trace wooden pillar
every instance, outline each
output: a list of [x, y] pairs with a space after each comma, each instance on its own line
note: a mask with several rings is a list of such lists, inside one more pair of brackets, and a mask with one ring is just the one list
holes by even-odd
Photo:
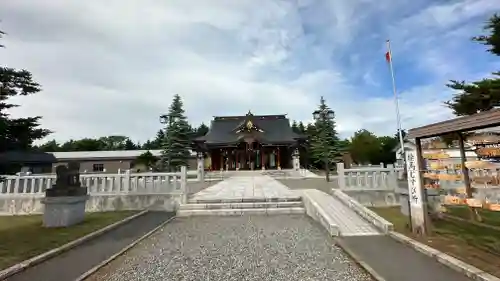
[[280, 148], [278, 145], [277, 150], [277, 168], [280, 169]]
[[220, 149], [220, 165], [219, 170], [223, 169], [223, 151], [224, 150]]
[[239, 157], [240, 153], [238, 148], [236, 148], [235, 153], [235, 170], [238, 170], [239, 168]]
[[[462, 133], [458, 133], [459, 141], [459, 145], [461, 160], [462, 172], [465, 186], [466, 196], [468, 198], [473, 198], [473, 197], [470, 178], [469, 174], [469, 170], [466, 166], [465, 164], [466, 160], [466, 156], [464, 144], [464, 137]], [[473, 207], [469, 207], [471, 220], [476, 221], [481, 221], [482, 219], [477, 209]]]
[[215, 159], [216, 153], [215, 155], [215, 150], [211, 149], [213, 150], [210, 150], [210, 170], [212, 170], [213, 172], [215, 163]]
[[469, 174], [469, 171], [465, 164], [466, 160], [466, 157], [464, 145], [464, 138], [462, 133], [458, 133], [459, 139], [459, 145], [461, 160], [462, 172], [463, 174], [465, 187], [467, 198], [472, 198], [472, 191]]
[[264, 150], [262, 145], [260, 151], [261, 169], [264, 169]]
[[250, 169], [250, 155], [249, 151], [250, 147], [249, 148], [249, 144], [247, 141], [246, 145], [245, 158], [245, 162], [249, 164], [246, 165], [249, 165], [245, 168]]

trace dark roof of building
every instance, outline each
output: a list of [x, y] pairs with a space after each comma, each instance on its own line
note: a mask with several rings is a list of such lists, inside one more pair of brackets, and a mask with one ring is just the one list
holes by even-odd
[[226, 116], [216, 117], [212, 120], [210, 130], [206, 135], [196, 139], [198, 141], [203, 141], [208, 144], [225, 144], [236, 143], [240, 141], [243, 136], [237, 132], [240, 127], [244, 126], [249, 120], [253, 124], [255, 128], [262, 131], [255, 131], [254, 134], [261, 142], [271, 144], [295, 142], [298, 139], [302, 138], [303, 136], [297, 134], [292, 131], [289, 120], [285, 115], [253, 115], [249, 112], [246, 116]]
[[17, 151], [9, 151], [0, 154], [0, 163], [53, 163], [57, 162], [56, 157], [51, 153], [39, 152]]

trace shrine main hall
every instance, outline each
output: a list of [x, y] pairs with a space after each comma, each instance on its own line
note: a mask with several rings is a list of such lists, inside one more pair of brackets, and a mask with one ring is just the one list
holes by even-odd
[[204, 168], [210, 170], [244, 170], [267, 169], [291, 169], [293, 165], [292, 162], [292, 156], [297, 154], [305, 137], [294, 132], [290, 125], [290, 120], [284, 115], [254, 115], [249, 111], [247, 115], [241, 116], [221, 116], [215, 117], [211, 122], [210, 129], [206, 135], [193, 140], [193, 149], [205, 158]]

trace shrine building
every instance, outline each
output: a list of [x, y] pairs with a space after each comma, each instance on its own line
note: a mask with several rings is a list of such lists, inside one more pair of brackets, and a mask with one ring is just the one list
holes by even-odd
[[193, 140], [193, 149], [198, 153], [198, 157], [205, 157], [205, 169], [214, 170], [243, 170], [266, 169], [292, 169], [292, 155], [297, 153], [305, 137], [292, 131], [290, 124], [290, 120], [284, 115], [254, 115], [250, 112], [244, 116], [223, 116], [215, 117], [211, 122], [210, 129], [206, 135]]

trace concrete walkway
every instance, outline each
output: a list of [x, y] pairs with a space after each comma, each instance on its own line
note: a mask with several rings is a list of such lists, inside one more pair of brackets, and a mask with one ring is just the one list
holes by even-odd
[[357, 236], [378, 235], [382, 235], [373, 225], [361, 217], [353, 210], [348, 207], [335, 197], [318, 190], [313, 189], [309, 190], [303, 190], [301, 191], [304, 196], [307, 196], [307, 200], [314, 201], [315, 205], [322, 209], [327, 216], [329, 217], [328, 220], [333, 222], [337, 226], [341, 236]]
[[81, 275], [118, 252], [131, 243], [156, 227], [166, 220], [172, 217], [175, 213], [159, 212], [149, 212], [102, 235], [72, 249], [64, 253], [39, 264], [8, 278], [9, 281], [33, 281], [37, 280], [44, 281], [73, 281]]
[[345, 247], [355, 254], [359, 259], [367, 264], [386, 281], [448, 281], [469, 281], [473, 280], [458, 272], [421, 253], [406, 245], [401, 243], [386, 235], [380, 235], [378, 236], [359, 236], [343, 237], [339, 238]]

